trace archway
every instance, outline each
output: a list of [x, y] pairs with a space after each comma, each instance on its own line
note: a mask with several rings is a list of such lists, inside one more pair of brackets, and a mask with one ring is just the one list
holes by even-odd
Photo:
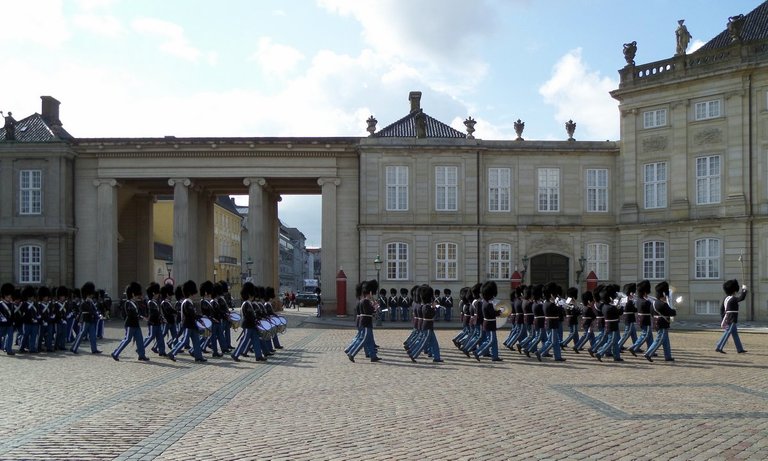
[[554, 282], [561, 286], [565, 290], [569, 285], [570, 278], [569, 267], [569, 258], [560, 254], [552, 253], [545, 253], [531, 258], [529, 271], [531, 284], [542, 284], [550, 282]]

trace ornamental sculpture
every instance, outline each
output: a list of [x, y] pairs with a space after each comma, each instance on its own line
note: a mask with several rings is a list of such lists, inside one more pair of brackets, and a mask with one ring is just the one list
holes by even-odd
[[568, 141], [575, 141], [573, 135], [575, 131], [576, 127], [576, 123], [571, 120], [570, 120], [564, 124], [568, 135]]
[[675, 32], [676, 36], [677, 45], [676, 52], [675, 56], [680, 56], [685, 55], [689, 42], [692, 37], [687, 28], [684, 24], [684, 19], [680, 19], [682, 20], [678, 20], [678, 27]]
[[372, 115], [366, 120], [367, 126], [367, 131], [369, 132], [369, 136], [373, 136], [376, 130], [377, 121]]
[[475, 132], [475, 128], [474, 127], [476, 123], [476, 122], [470, 115], [464, 122], [467, 132], [467, 139], [474, 139], [473, 133]]
[[518, 119], [514, 124], [514, 129], [516, 133], [517, 137], [516, 140], [520, 141], [525, 140], [521, 137], [523, 132], [525, 127], [525, 123], [520, 120], [522, 119]]
[[628, 65], [634, 65], [635, 63], [634, 59], [636, 54], [637, 48], [637, 41], [631, 41], [633, 42], [623, 44], [623, 51], [624, 57]]

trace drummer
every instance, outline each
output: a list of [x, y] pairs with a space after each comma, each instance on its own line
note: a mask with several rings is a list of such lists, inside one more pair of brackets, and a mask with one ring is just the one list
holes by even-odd
[[230, 352], [233, 348], [231, 340], [231, 331], [232, 325], [230, 315], [235, 312], [231, 311], [233, 307], [232, 300], [227, 282], [223, 280], [218, 282], [219, 289], [217, 299], [219, 314], [222, 320], [221, 324], [223, 336], [222, 352]]
[[181, 302], [182, 325], [183, 331], [182, 337], [176, 344], [167, 357], [175, 362], [176, 360], [175, 356], [187, 341], [187, 339], [191, 339], [192, 345], [191, 353], [195, 358], [195, 362], [208, 362], [202, 355], [200, 344], [200, 338], [196, 322], [197, 318], [194, 304], [191, 298], [198, 293], [197, 286], [194, 281], [189, 280], [182, 285], [182, 292], [183, 298]]
[[[266, 295], [264, 299], [264, 304], [267, 314], [270, 318], [270, 321], [273, 322], [277, 320], [277, 316], [273, 308], [272, 301], [276, 297], [275, 291], [273, 287], [267, 287], [265, 291]], [[278, 338], [278, 334], [275, 332], [272, 337], [272, 341], [274, 349], [283, 349], [283, 347], [280, 343]]]
[[243, 301], [241, 308], [241, 326], [244, 330], [237, 347], [232, 352], [231, 356], [234, 361], [240, 361], [239, 357], [247, 352], [250, 346], [252, 345], [255, 353], [256, 361], [267, 361], [262, 351], [260, 343], [257, 339], [257, 317], [252, 303], [256, 294], [255, 286], [250, 282], [246, 282], [241, 289], [241, 297]]
[[[210, 333], [203, 342], [202, 347], [204, 352], [210, 343], [213, 357], [222, 357], [225, 347], [222, 328], [222, 314], [218, 307], [218, 303], [214, 298], [220, 296], [220, 287], [207, 280], [200, 285], [200, 293], [202, 297], [201, 304], [201, 313], [211, 321]], [[219, 345], [223, 351], [219, 352]]]

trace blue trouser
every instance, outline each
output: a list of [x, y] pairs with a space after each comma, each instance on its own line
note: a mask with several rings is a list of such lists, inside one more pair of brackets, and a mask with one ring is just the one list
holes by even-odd
[[155, 347], [160, 355], [165, 355], [165, 345], [164, 338], [162, 332], [162, 325], [150, 325], [148, 334], [146, 338], [143, 343], [143, 348], [147, 348], [151, 344], [154, 339], [155, 342]]
[[46, 351], [50, 352], [54, 351], [55, 324], [52, 322], [45, 324], [42, 329], [43, 335]]
[[11, 323], [6, 325], [0, 326], [0, 338], [3, 338], [3, 350], [7, 353], [13, 352], [13, 335], [14, 329]]
[[349, 353], [350, 350], [355, 346], [358, 341], [362, 341], [363, 328], [362, 330], [362, 328], [358, 326], [357, 328], [357, 332], [353, 339], [344, 350], [345, 353]]
[[636, 351], [641, 346], [643, 342], [646, 342], [647, 347], [650, 347], [653, 342], [652, 324], [643, 327], [643, 330], [640, 335], [634, 343], [629, 349]]
[[79, 332], [79, 328], [76, 332], [75, 328], [76, 324], [76, 320], [73, 316], [66, 318], [67, 326], [67, 331], [66, 342], [71, 342], [75, 340], [77, 332]]
[[170, 340], [166, 343], [169, 347], [169, 348], [173, 346], [176, 341], [178, 340], [179, 332], [177, 327], [177, 323], [168, 323], [164, 324], [164, 330], [163, 339], [167, 333], [170, 333]]
[[527, 343], [526, 350], [529, 352], [536, 352], [538, 344], [546, 340], [546, 331], [544, 327], [536, 329], [535, 333], [532, 339]]
[[508, 336], [503, 343], [503, 345], [509, 347], [514, 343], [516, 339], [519, 334], [520, 329], [520, 325], [515, 323], [512, 327]]
[[202, 349], [205, 350], [208, 346], [210, 344], [213, 353], [218, 355], [218, 348], [217, 344], [221, 346], [222, 352], [225, 348], [224, 340], [223, 335], [222, 326], [220, 322], [213, 322], [211, 328], [209, 336], [205, 338], [202, 345]]
[[578, 350], [581, 350], [585, 345], [588, 340], [590, 343], [590, 349], [595, 345], [595, 337], [593, 332], [589, 326], [584, 332], [580, 340], [578, 340], [574, 347]]
[[553, 329], [549, 328], [546, 331], [545, 339], [542, 342], [542, 348], [540, 352], [543, 355], [547, 354], [553, 346]]
[[665, 360], [671, 360], [671, 348], [667, 328], [660, 328], [657, 332], [656, 338], [644, 355], [647, 357], [651, 357], [657, 350], [660, 346], [663, 347]]
[[420, 340], [415, 344], [411, 354], [410, 354], [413, 359], [415, 359], [425, 350], [432, 355], [434, 360], [441, 360], [439, 346], [434, 331], [435, 330], [422, 330], [422, 334], [420, 336]]
[[116, 359], [129, 343], [133, 340], [136, 345], [136, 350], [140, 359], [146, 357], [145, 352], [144, 339], [140, 327], [125, 327], [125, 336], [116, 349], [111, 353]]
[[595, 351], [598, 356], [605, 356], [611, 350], [614, 360], [620, 359], [619, 332], [617, 331], [611, 331], [606, 334], [606, 339], [602, 347]]
[[97, 347], [96, 326], [96, 322], [83, 322], [79, 330], [74, 343], [70, 351], [77, 353], [84, 334], [88, 334], [89, 339], [91, 348], [91, 352], [95, 352], [99, 349]]
[[734, 344], [738, 353], [744, 350], [743, 346], [740, 339], [737, 329], [737, 324], [734, 322], [728, 325], [720, 339], [716, 345], [716, 350], [723, 350], [727, 342], [729, 336], [732, 336]]
[[222, 351], [232, 348], [231, 337], [231, 323], [228, 318], [224, 318], [221, 322], [222, 337], [223, 339], [222, 347]]
[[253, 346], [254, 353], [257, 359], [265, 357], [262, 351], [260, 342], [257, 338], [257, 332], [256, 328], [245, 328], [238, 344], [238, 345], [232, 353], [232, 357], [236, 358], [246, 353], [249, 349], [249, 347]]
[[444, 317], [445, 321], [451, 321], [452, 319], [452, 308], [445, 308], [445, 315]]
[[415, 347], [422, 339], [423, 331], [414, 327], [409, 335], [404, 344], [405, 349], [409, 351]]
[[276, 332], [272, 338], [272, 343], [275, 349], [276, 348], [280, 348], [281, 346], [281, 345], [279, 341], [278, 335]]
[[568, 336], [561, 341], [561, 345], [565, 347], [572, 339], [575, 345], [579, 340], [578, 328], [578, 324], [570, 324], [569, 327], [569, 332]]
[[636, 340], [637, 342], [636, 323], [634, 322], [627, 322], [622, 336], [619, 342], [619, 348], [623, 347], [625, 343], [630, 338], [633, 345]]
[[191, 340], [192, 348], [191, 353], [198, 361], [203, 359], [200, 343], [200, 336], [197, 328], [184, 328], [180, 339], [173, 348], [170, 353], [171, 355], [175, 356], [188, 340]]
[[103, 338], [104, 330], [104, 322], [103, 318], [100, 318], [97, 322], [97, 338], [99, 339]]
[[560, 345], [562, 342], [562, 332], [560, 328], [550, 328], [547, 341], [542, 348], [541, 353], [543, 355], [549, 352], [551, 349], [556, 360], [561, 360], [561, 349]]
[[362, 328], [362, 332], [360, 340], [356, 341], [352, 348], [349, 351], [348, 355], [354, 358], [361, 348], [365, 347], [365, 352], [372, 358], [376, 358], [376, 353], [374, 345], [373, 330], [370, 326]]
[[531, 329], [532, 325], [523, 324], [521, 327], [520, 332], [516, 340], [518, 346], [522, 349], [524, 345], [529, 341], [530, 337]]
[[478, 325], [472, 326], [472, 331], [466, 343], [463, 348], [463, 352], [468, 352], [472, 351], [481, 340], [482, 336], [482, 328]]
[[498, 359], [498, 342], [496, 330], [486, 331], [486, 338], [482, 344], [478, 346], [478, 348], [475, 352], [476, 357], [484, 354], [490, 350], [491, 357], [494, 359]]
[[402, 307], [400, 308], [401, 312], [400, 320], [403, 321], [408, 321], [408, 307]]
[[469, 326], [467, 325], [463, 325], [462, 330], [454, 337], [452, 341], [457, 345], [463, 341], [466, 337], [469, 331]]
[[594, 343], [590, 348], [594, 353], [597, 349], [601, 348], [607, 338], [605, 327], [603, 327], [597, 335], [596, 335]]
[[67, 322], [64, 320], [62, 320], [57, 323], [55, 327], [56, 331], [55, 348], [58, 350], [65, 350], [67, 337], [69, 332]]
[[29, 351], [34, 353], [38, 351], [38, 342], [39, 324], [23, 324], [23, 333], [21, 345], [21, 349], [29, 348]]

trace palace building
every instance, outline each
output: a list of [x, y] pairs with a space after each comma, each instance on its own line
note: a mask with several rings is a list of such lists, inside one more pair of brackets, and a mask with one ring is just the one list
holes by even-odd
[[[152, 209], [157, 197], [171, 197], [173, 279], [212, 279], [215, 267], [214, 205], [217, 195], [249, 195], [241, 267], [231, 272], [250, 273], [257, 284], [280, 287], [278, 200], [285, 194], [322, 194], [322, 269], [320, 277], [327, 312], [352, 312], [355, 282], [379, 276], [381, 287], [409, 288], [420, 283], [453, 290], [489, 279], [497, 280], [505, 297], [514, 276], [526, 283], [553, 281], [583, 290], [590, 272], [601, 282], [668, 281], [684, 299], [677, 312], [682, 319], [718, 319], [723, 281], [735, 277], [750, 287], [745, 320], [768, 320], [768, 185], [768, 1], [746, 15], [723, 19], [726, 29], [695, 52], [652, 63], [634, 64], [635, 43], [625, 45], [626, 66], [619, 70], [620, 84], [611, 94], [619, 103], [620, 142], [574, 140], [575, 123], [567, 124], [563, 141], [524, 140], [522, 120], [516, 126], [517, 140], [484, 140], [473, 137], [475, 121], [468, 117], [463, 133], [433, 118], [422, 107], [421, 92], [411, 92], [406, 116], [378, 130], [373, 116], [368, 121], [368, 137], [143, 138], [75, 138], [62, 128], [57, 99], [42, 96], [42, 111], [17, 121], [9, 114], [0, 133], [0, 280], [22, 284], [79, 285], [89, 280], [113, 293], [133, 279], [143, 282], [156, 278]], [[336, 278], [341, 270], [348, 278], [345, 305], [337, 307]], [[378, 256], [382, 262], [378, 272], [373, 262]]]

